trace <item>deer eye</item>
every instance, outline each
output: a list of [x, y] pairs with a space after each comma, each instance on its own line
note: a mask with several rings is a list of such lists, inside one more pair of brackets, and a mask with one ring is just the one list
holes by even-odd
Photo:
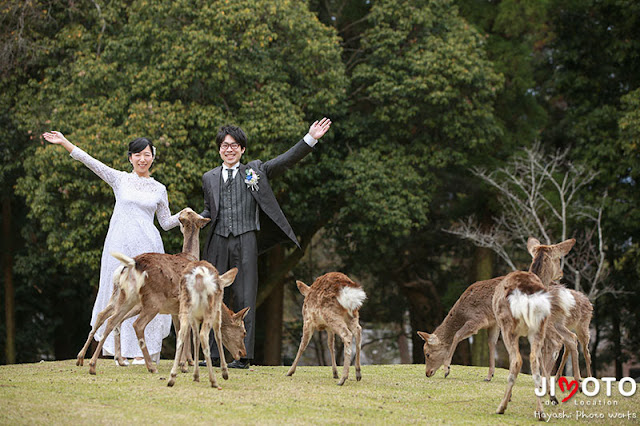
[[426, 358], [429, 358], [430, 356], [430, 355], [428, 352], [426, 355]]

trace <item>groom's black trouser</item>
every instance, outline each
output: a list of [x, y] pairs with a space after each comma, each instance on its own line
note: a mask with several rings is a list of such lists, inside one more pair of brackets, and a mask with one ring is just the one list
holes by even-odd
[[[245, 343], [248, 359], [253, 359], [254, 355], [255, 327], [256, 301], [258, 286], [258, 271], [257, 266], [258, 252], [256, 231], [252, 231], [236, 236], [231, 235], [225, 237], [213, 234], [208, 253], [204, 253], [203, 258], [213, 264], [221, 275], [234, 267], [238, 267], [238, 273], [232, 285], [224, 289], [224, 303], [235, 312], [247, 307], [251, 307], [244, 319], [246, 331]], [[215, 339], [211, 333], [210, 340], [211, 354], [212, 358], [220, 357]]]

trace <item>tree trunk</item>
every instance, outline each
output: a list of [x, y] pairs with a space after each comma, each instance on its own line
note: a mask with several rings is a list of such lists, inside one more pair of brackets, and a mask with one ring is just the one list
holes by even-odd
[[[473, 281], [487, 280], [493, 278], [493, 251], [487, 248], [476, 247], [474, 257], [474, 274]], [[473, 343], [471, 346], [471, 355], [472, 365], [477, 366], [489, 366], [488, 340], [487, 329], [479, 331], [473, 338]]]
[[597, 351], [600, 340], [600, 324], [599, 320], [600, 316], [598, 312], [598, 299], [594, 303], [594, 315], [593, 319], [595, 331], [595, 337], [593, 341], [591, 350], [590, 351], [592, 363], [592, 373], [594, 377], [598, 377], [597, 373], [598, 359], [598, 353]]
[[[282, 346], [283, 312], [284, 284], [287, 279], [282, 279], [279, 283], [274, 286], [269, 295], [264, 301], [262, 307], [264, 322], [264, 346], [263, 358], [264, 365], [282, 365]], [[268, 253], [268, 263], [270, 268], [277, 268], [281, 267], [284, 257], [284, 250], [280, 244]]]
[[11, 222], [11, 199], [8, 197], [2, 197], [2, 237], [4, 244], [2, 258], [5, 298], [6, 343], [5, 348], [5, 358], [7, 364], [14, 364], [16, 360], [15, 323], [15, 294], [13, 278], [13, 254]]
[[424, 363], [423, 341], [414, 331], [422, 331], [433, 332], [442, 320], [443, 316], [442, 304], [435, 288], [432, 282], [419, 278], [411, 282], [401, 283], [401, 290], [408, 302], [410, 315], [411, 327], [414, 332], [412, 336], [413, 347], [412, 354], [413, 363]]
[[[622, 355], [621, 344], [620, 321], [619, 310], [615, 309], [612, 309], [612, 339], [614, 356], [615, 374], [616, 380], [621, 380], [623, 376]], [[614, 303], [616, 302], [614, 299]]]

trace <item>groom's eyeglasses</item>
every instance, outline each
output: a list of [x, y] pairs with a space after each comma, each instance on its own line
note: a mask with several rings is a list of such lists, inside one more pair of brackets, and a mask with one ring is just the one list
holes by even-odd
[[233, 149], [234, 150], [236, 150], [240, 148], [240, 144], [235, 142], [230, 144], [226, 143], [222, 143], [220, 146], [220, 149], [223, 150], [227, 150], [229, 147]]

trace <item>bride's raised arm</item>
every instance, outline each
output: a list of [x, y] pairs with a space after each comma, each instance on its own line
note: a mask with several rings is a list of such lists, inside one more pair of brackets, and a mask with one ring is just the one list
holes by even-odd
[[80, 161], [84, 164], [103, 180], [108, 183], [111, 187], [115, 188], [123, 172], [114, 169], [106, 165], [92, 157], [84, 151], [66, 139], [62, 133], [57, 131], [53, 131], [51, 132], [47, 132], [42, 135], [44, 139], [53, 144], [60, 145], [64, 147], [71, 155], [75, 159]]

